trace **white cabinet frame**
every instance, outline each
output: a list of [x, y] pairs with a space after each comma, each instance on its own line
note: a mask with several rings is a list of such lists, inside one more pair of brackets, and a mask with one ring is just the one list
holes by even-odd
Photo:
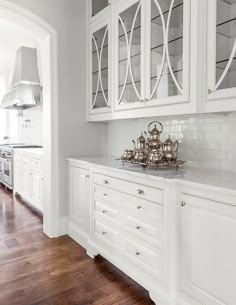
[[[101, 20], [97, 23], [96, 23], [91, 27], [89, 31], [88, 52], [89, 56], [88, 65], [88, 102], [89, 104], [87, 108], [88, 108], [88, 118], [92, 115], [108, 113], [111, 111], [111, 94], [112, 96], [111, 89], [112, 78], [111, 63], [112, 53], [111, 42], [111, 26], [110, 17], [109, 20], [105, 19]], [[94, 41], [96, 45], [96, 42], [92, 34], [98, 31], [106, 26], [106, 30], [103, 39], [107, 34], [108, 36], [108, 98], [106, 102], [107, 103], [107, 107], [99, 108], [95, 109], [93, 108], [94, 104], [93, 98], [92, 77], [92, 42]], [[99, 54], [99, 50], [97, 48], [97, 54], [99, 62], [98, 71], [98, 79], [97, 90], [100, 82], [102, 89], [104, 91], [101, 76], [101, 57], [103, 49]], [[104, 46], [104, 39], [103, 40], [102, 46]]]

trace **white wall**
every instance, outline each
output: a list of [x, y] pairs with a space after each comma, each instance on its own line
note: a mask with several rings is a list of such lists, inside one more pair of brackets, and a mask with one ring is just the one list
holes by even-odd
[[[19, 117], [18, 130], [19, 130], [18, 135], [19, 133], [19, 142], [24, 143], [36, 145], [43, 146], [43, 106], [41, 105], [24, 111], [23, 113], [23, 117]], [[26, 122], [29, 120], [31, 122]]]
[[58, 76], [59, 88], [58, 102], [59, 134], [59, 145], [58, 150], [60, 168], [59, 166], [60, 212], [61, 216], [67, 215], [67, 182], [66, 157], [73, 156], [95, 154], [105, 154], [107, 147], [107, 133], [106, 124], [92, 124], [86, 123], [86, 60], [86, 41], [87, 35], [86, 30], [86, 6], [87, 0], [29, 0], [8, 0], [29, 10], [43, 19], [53, 27], [57, 31], [58, 37]]
[[156, 118], [132, 120], [128, 120], [112, 122], [108, 123], [108, 141], [109, 145], [108, 150], [108, 155], [121, 156], [125, 148], [133, 148], [131, 140], [134, 139], [136, 140], [142, 131], [146, 130], [149, 123], [153, 120], [157, 119], [164, 125], [164, 131], [162, 137], [163, 141], [170, 134], [173, 138], [179, 140], [180, 143], [179, 158], [188, 161], [187, 165], [215, 169], [231, 171], [236, 172], [235, 154], [236, 150], [236, 113], [225, 115], [215, 114], [191, 116], [187, 117], [182, 116], [165, 118]]

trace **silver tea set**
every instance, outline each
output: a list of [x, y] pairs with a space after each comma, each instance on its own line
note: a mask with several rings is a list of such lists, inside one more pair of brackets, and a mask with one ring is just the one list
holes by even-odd
[[[178, 169], [178, 166], [185, 163], [185, 162], [177, 159], [178, 155], [177, 154], [179, 146], [179, 142], [171, 140], [170, 136], [162, 143], [161, 136], [163, 129], [163, 125], [157, 121], [152, 121], [148, 126], [148, 133], [143, 131], [141, 135], [136, 141], [132, 140], [135, 149], [125, 150], [121, 159], [123, 162], [132, 163], [136, 163], [145, 166], [151, 165], [157, 168], [160, 167], [165, 167], [176, 166]], [[156, 128], [160, 125], [160, 129]]]

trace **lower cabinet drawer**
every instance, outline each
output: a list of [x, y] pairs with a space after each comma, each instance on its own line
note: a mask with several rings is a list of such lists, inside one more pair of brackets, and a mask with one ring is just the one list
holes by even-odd
[[121, 235], [118, 229], [115, 228], [111, 228], [104, 224], [102, 222], [95, 219], [94, 224], [94, 235], [96, 239], [106, 246], [119, 250], [121, 249]]
[[125, 180], [112, 177], [110, 177], [100, 174], [94, 174], [93, 178], [93, 182], [98, 185], [105, 186], [106, 188], [110, 188], [114, 190], [134, 196], [138, 197], [139, 198], [161, 204], [164, 204], [163, 199], [164, 190], [160, 188], [149, 187], [149, 186], [132, 182]]
[[154, 276], [160, 280], [164, 279], [163, 278], [163, 261], [164, 263], [163, 253], [158, 249], [138, 239], [133, 238], [132, 236], [126, 235], [126, 236], [124, 240], [124, 253], [125, 257], [140, 268]]
[[162, 249], [162, 241], [163, 237], [162, 228], [162, 222], [160, 221], [155, 224], [151, 225], [149, 223], [141, 221], [142, 220], [133, 217], [127, 216], [126, 215], [125, 222], [125, 229], [132, 234], [133, 234], [139, 238], [154, 245], [161, 249]]
[[121, 196], [120, 192], [118, 192], [114, 190], [94, 184], [93, 187], [94, 198], [102, 199], [104, 201], [108, 202], [117, 206], [120, 206], [121, 204]]
[[115, 207], [113, 204], [113, 206], [108, 203], [105, 202], [98, 199], [95, 199], [94, 203], [95, 207], [95, 211], [98, 215], [103, 217], [106, 219], [108, 219], [116, 221], [120, 223], [122, 222], [122, 215], [120, 209]]

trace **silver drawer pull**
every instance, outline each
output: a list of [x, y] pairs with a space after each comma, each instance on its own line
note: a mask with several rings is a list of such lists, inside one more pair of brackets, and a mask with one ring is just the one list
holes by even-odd
[[103, 196], [106, 197], [109, 195], [106, 193], [104, 193]]
[[137, 225], [136, 228], [137, 230], [141, 230], [143, 228], [141, 226]]
[[103, 233], [102, 231], [102, 235], [107, 235], [107, 232], [104, 231]]
[[108, 180], [104, 180], [104, 184], [109, 184], [109, 181]]
[[182, 207], [186, 206], [186, 202], [185, 201], [181, 201], [181, 205]]
[[140, 196], [141, 195], [145, 193], [144, 192], [142, 189], [138, 189], [137, 192]]
[[136, 255], [139, 256], [141, 255], [141, 252], [137, 251], [136, 250]]
[[101, 212], [104, 214], [108, 213], [108, 211], [104, 210]]
[[143, 209], [143, 207], [141, 206], [137, 206], [138, 211], [139, 210]]
[[90, 175], [87, 175], [84, 177], [89, 178], [90, 178]]

